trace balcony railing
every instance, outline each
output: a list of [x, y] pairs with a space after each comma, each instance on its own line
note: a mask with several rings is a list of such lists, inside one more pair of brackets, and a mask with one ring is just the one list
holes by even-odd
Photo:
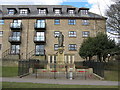
[[9, 40], [11, 42], [21, 42], [21, 37], [20, 36], [18, 37], [11, 37], [10, 35]]
[[35, 23], [35, 29], [44, 29], [45, 31], [46, 27], [46, 23]]
[[10, 54], [15, 55], [19, 55], [20, 53], [20, 49], [11, 49]]
[[44, 42], [45, 44], [45, 37], [34, 37], [34, 42]]
[[13, 29], [22, 29], [22, 23], [10, 23], [10, 28]]

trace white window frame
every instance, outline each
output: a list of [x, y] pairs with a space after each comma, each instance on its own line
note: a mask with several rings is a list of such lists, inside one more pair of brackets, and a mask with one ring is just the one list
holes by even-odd
[[68, 45], [69, 51], [76, 51], [77, 49], [77, 45], [75, 44], [70, 44]]
[[74, 10], [68, 10], [69, 15], [70, 14], [74, 14], [75, 13]]
[[38, 13], [40, 14], [44, 14], [45, 15], [47, 10], [45, 9], [38, 9]]
[[90, 32], [88, 31], [83, 31], [82, 33], [82, 37], [89, 37], [90, 36]]
[[89, 25], [89, 20], [82, 20], [82, 25]]
[[81, 10], [81, 14], [84, 15], [88, 15], [88, 10]]
[[13, 9], [8, 9], [8, 14], [10, 15], [14, 15], [15, 14], [15, 10]]
[[61, 9], [54, 9], [54, 13], [58, 15], [62, 14], [61, 13]]
[[28, 9], [20, 9], [20, 14], [23, 15], [27, 15], [28, 13]]
[[58, 44], [54, 44], [54, 50], [57, 51], [58, 49]]
[[76, 37], [77, 35], [76, 31], [69, 31], [69, 37]]

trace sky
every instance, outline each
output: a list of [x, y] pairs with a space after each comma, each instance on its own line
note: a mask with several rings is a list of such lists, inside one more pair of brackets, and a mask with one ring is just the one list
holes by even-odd
[[72, 5], [72, 6], [80, 8], [81, 7], [85, 7], [90, 8], [90, 12], [92, 12], [100, 15], [105, 16], [105, 11], [110, 5], [114, 3], [113, 1], [115, 0], [0, 0], [0, 5]]

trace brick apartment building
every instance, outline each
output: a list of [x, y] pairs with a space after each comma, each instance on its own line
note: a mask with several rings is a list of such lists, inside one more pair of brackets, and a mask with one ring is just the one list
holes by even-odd
[[90, 37], [95, 37], [98, 32], [106, 32], [106, 18], [96, 14], [89, 12], [89, 8], [77, 8], [72, 6], [64, 5], [3, 5], [1, 9], [1, 12], [2, 18], [0, 21], [0, 27], [2, 27], [0, 30], [0, 53], [3, 59], [34, 59], [45, 60], [49, 62], [47, 63], [54, 63], [57, 59], [56, 52], [57, 54], [58, 44], [58, 38], [56, 38], [59, 34], [59, 32], [62, 32], [64, 36], [64, 44], [65, 58], [65, 62], [70, 63], [72, 63], [84, 60], [78, 55], [79, 48], [85, 38]]

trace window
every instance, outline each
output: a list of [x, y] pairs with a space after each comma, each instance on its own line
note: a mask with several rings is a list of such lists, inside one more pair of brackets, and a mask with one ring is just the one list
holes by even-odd
[[15, 13], [15, 9], [8, 9], [8, 14], [10, 15], [14, 15]]
[[69, 15], [70, 14], [74, 14], [74, 10], [68, 10]]
[[82, 25], [89, 25], [89, 20], [82, 20]]
[[13, 20], [13, 23], [21, 23], [21, 20]]
[[46, 9], [38, 9], [38, 13], [41, 14], [46, 14]]
[[81, 14], [86, 15], [88, 14], [88, 10], [81, 10]]
[[83, 31], [82, 34], [83, 37], [89, 37], [90, 32], [88, 31]]
[[20, 39], [21, 33], [19, 32], [12, 32], [12, 36], [9, 38], [14, 41], [15, 40], [16, 41], [20, 41]]
[[0, 44], [0, 51], [2, 48], [2, 44]]
[[69, 33], [69, 37], [76, 37], [76, 31], [70, 31]]
[[4, 24], [4, 20], [0, 20], [0, 25]]
[[37, 28], [45, 28], [45, 20], [37, 20], [36, 23]]
[[44, 45], [36, 45], [35, 50], [35, 54], [38, 55], [44, 55]]
[[59, 37], [60, 32], [59, 31], [55, 31], [54, 34], [55, 37]]
[[59, 25], [60, 24], [60, 20], [59, 19], [55, 19], [54, 22], [55, 25]]
[[36, 32], [36, 35], [35, 40], [38, 41], [45, 41], [45, 33], [43, 32]]
[[70, 51], [74, 51], [77, 50], [76, 44], [69, 44], [69, 49]]
[[22, 27], [21, 26], [21, 20], [13, 20], [13, 23], [11, 23], [11, 27], [18, 28]]
[[54, 13], [57, 14], [61, 14], [61, 9], [54, 9]]
[[18, 32], [12, 32], [12, 37], [20, 37], [20, 34], [22, 33]]
[[20, 9], [20, 14], [22, 14], [27, 15], [28, 13], [28, 9]]
[[3, 36], [3, 31], [0, 31], [0, 36]]
[[0, 8], [0, 16], [2, 14], [2, 10]]
[[11, 45], [11, 54], [19, 54], [20, 52], [20, 45]]
[[76, 24], [76, 20], [68, 20], [68, 24], [71, 25], [75, 25]]
[[55, 51], [58, 50], [58, 44], [54, 44], [54, 49]]

